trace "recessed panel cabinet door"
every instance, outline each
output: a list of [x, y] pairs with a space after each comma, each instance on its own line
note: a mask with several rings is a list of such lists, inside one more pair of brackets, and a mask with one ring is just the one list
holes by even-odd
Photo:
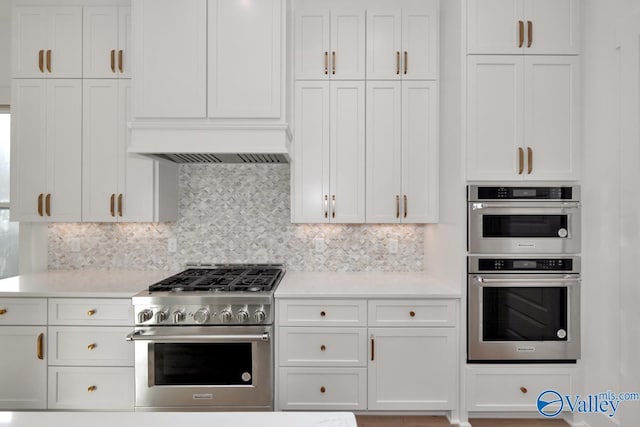
[[86, 7], [83, 11], [83, 78], [116, 78], [118, 75], [117, 52], [118, 54], [118, 9], [115, 7]]
[[356, 10], [352, 11], [344, 10], [334, 10], [331, 12], [330, 61], [331, 65], [330, 74], [330, 79], [365, 79], [365, 14], [364, 10]]
[[526, 24], [524, 16], [524, 0], [468, 0], [467, 7], [467, 45], [468, 53], [475, 54], [522, 54], [526, 41]]
[[438, 73], [438, 36], [439, 32], [437, 10], [431, 9], [403, 9], [402, 14], [402, 67], [401, 74], [403, 80], [433, 80], [437, 79]]
[[281, 36], [280, 22], [281, 18], [281, 0], [264, 0], [248, 2], [242, 2], [235, 0], [208, 0], [208, 116], [214, 118], [280, 118]]
[[296, 11], [295, 24], [295, 78], [299, 80], [318, 80], [329, 79], [330, 67], [330, 18], [328, 9], [312, 10], [305, 9]]
[[[524, 12], [527, 22], [527, 39], [525, 53], [530, 54], [578, 54], [580, 46], [580, 18], [579, 14], [580, 0], [526, 0]], [[529, 25], [532, 27], [529, 35]]]
[[394, 10], [367, 10], [367, 50], [366, 54], [367, 72], [367, 79], [376, 80], [401, 79], [402, 43], [402, 14], [400, 9]]
[[12, 49], [11, 47], [12, 59], [11, 63], [12, 69], [12, 77], [17, 78], [21, 77], [26, 78], [45, 78], [45, 73], [44, 62], [48, 33], [47, 16], [47, 12], [46, 8], [40, 7], [13, 7], [13, 18], [11, 23], [12, 33]]

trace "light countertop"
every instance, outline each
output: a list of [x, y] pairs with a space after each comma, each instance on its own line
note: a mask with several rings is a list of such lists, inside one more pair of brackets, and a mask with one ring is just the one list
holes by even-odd
[[316, 412], [0, 412], [0, 427], [31, 427], [36, 426], [59, 427], [83, 427], [87, 426], [96, 427], [134, 427], [143, 426], [166, 427], [184, 426], [195, 427], [214, 427], [218, 426], [233, 427], [242, 427], [254, 425], [264, 427], [356, 427], [355, 417], [352, 413], [344, 412], [339, 413], [333, 412], [320, 413]]
[[424, 273], [387, 272], [383, 273], [373, 272], [287, 272], [276, 290], [275, 298], [460, 298], [462, 293], [460, 289], [442, 282]]
[[77, 271], [51, 271], [22, 275], [0, 280], [0, 297], [117, 297], [128, 298], [139, 292], [148, 288], [148, 286], [173, 274], [175, 272], [161, 271], [129, 271], [121, 270], [113, 271], [79, 270]]

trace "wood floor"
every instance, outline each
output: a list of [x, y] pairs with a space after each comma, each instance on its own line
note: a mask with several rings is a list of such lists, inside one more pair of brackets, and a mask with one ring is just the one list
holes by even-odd
[[[449, 427], [450, 425], [445, 417], [439, 416], [366, 416], [356, 416], [358, 427]], [[510, 419], [470, 419], [471, 427], [567, 427], [569, 426], [564, 420]]]

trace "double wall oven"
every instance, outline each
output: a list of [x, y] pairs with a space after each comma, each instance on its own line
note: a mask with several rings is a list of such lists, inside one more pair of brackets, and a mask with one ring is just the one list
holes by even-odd
[[581, 211], [579, 186], [468, 186], [468, 335], [467, 358], [469, 362], [572, 362], [580, 358], [580, 235]]

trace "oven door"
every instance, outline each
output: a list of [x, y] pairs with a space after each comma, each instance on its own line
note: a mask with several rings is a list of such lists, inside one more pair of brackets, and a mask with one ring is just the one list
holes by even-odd
[[186, 327], [163, 327], [137, 328], [129, 337], [135, 344], [136, 410], [273, 410], [273, 355], [272, 326], [236, 327], [213, 326]]
[[470, 274], [468, 285], [468, 362], [543, 361], [555, 362], [562, 361], [574, 361], [580, 358], [580, 275], [546, 274]]
[[579, 202], [469, 202], [468, 207], [468, 251], [472, 253], [579, 253], [581, 242], [580, 235], [581, 211]]

